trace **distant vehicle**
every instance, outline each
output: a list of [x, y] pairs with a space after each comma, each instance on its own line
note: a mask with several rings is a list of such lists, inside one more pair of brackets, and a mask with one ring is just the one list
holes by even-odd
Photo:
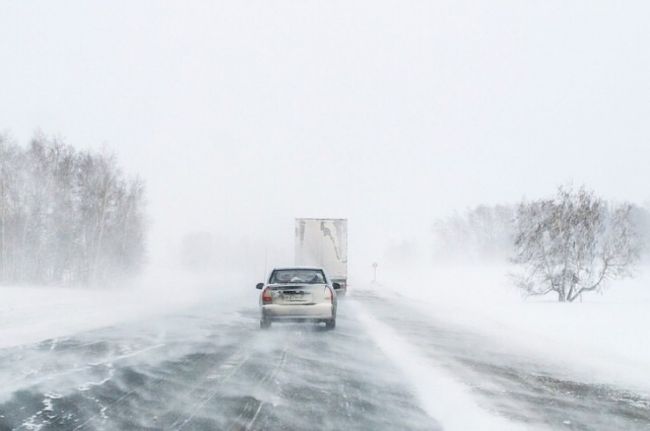
[[347, 260], [347, 219], [303, 218], [297, 218], [295, 222], [295, 264], [299, 266], [323, 267], [333, 281], [341, 285], [340, 295], [344, 295], [347, 291], [347, 279], [348, 275]]
[[327, 329], [334, 329], [336, 325], [337, 295], [336, 291], [341, 289], [340, 284], [329, 279], [323, 268], [277, 268], [272, 271], [266, 284], [262, 283], [257, 284], [256, 288], [262, 290], [259, 301], [261, 312], [260, 328], [264, 329], [269, 328], [274, 321], [301, 321], [324, 322]]

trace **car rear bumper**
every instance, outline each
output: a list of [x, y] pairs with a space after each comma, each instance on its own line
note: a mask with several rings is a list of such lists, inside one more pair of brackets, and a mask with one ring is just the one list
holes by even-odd
[[335, 317], [335, 310], [333, 304], [290, 305], [268, 304], [262, 306], [262, 316], [267, 319], [274, 320], [328, 320]]

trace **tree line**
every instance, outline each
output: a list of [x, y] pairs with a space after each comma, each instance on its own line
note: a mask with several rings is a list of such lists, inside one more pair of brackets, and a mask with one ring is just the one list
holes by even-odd
[[573, 302], [587, 292], [602, 291], [610, 280], [632, 275], [634, 266], [640, 260], [648, 260], [650, 247], [650, 212], [645, 208], [625, 202], [619, 203], [608, 202], [585, 188], [560, 187], [553, 197], [522, 202], [517, 205], [481, 206], [469, 210], [464, 214], [440, 220], [434, 226], [436, 258], [440, 259], [444, 255], [484, 261], [507, 259], [520, 268], [512, 275], [516, 284], [525, 295], [556, 294], [559, 302]]
[[0, 136], [0, 283], [74, 284], [105, 281], [110, 278], [126, 276], [137, 271], [143, 262], [145, 237], [144, 184], [140, 179], [127, 178], [119, 168], [113, 155], [78, 150], [56, 139], [37, 134], [27, 146], [20, 146], [5, 136]]
[[449, 217], [436, 220], [433, 225], [434, 245], [434, 259], [441, 261], [456, 260], [489, 262], [502, 260], [508, 257], [511, 251], [514, 236], [513, 221], [515, 217], [516, 207], [508, 205], [480, 205], [461, 213], [456, 213]]

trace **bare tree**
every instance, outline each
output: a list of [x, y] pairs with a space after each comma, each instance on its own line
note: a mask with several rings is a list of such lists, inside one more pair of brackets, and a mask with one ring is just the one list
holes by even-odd
[[436, 220], [433, 227], [434, 245], [434, 255], [436, 260], [459, 259], [466, 261], [476, 260], [485, 262], [507, 260], [512, 250], [514, 228], [513, 223], [515, 210], [514, 206], [500, 205], [492, 206], [480, 205], [461, 214], [457, 213], [450, 217]]
[[82, 152], [42, 134], [37, 134], [26, 149], [12, 143], [0, 136], [0, 282], [73, 283], [99, 281], [134, 272], [143, 262], [145, 234], [144, 187], [141, 180], [125, 178], [112, 155]]
[[0, 281], [12, 280], [20, 270], [20, 253], [16, 247], [23, 236], [25, 217], [24, 201], [25, 197], [24, 191], [27, 177], [26, 170], [26, 157], [21, 148], [12, 142], [4, 135], [0, 140], [0, 276]]
[[576, 191], [561, 187], [554, 199], [541, 200], [519, 204], [516, 217], [515, 262], [522, 266], [524, 272], [517, 277], [517, 284], [528, 295], [542, 295], [555, 292], [560, 302], [572, 302], [585, 293], [602, 290], [608, 280], [628, 276], [638, 256], [639, 245], [635, 234], [631, 216], [633, 208], [631, 204], [610, 205], [583, 187]]

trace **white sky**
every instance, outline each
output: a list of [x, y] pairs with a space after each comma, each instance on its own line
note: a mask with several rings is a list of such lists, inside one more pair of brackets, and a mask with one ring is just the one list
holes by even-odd
[[153, 244], [163, 245], [189, 230], [208, 230], [227, 234], [292, 240], [292, 223], [295, 216], [340, 216], [350, 218], [351, 232], [362, 238], [370, 255], [388, 237], [428, 233], [431, 218], [483, 202], [494, 203], [550, 194], [562, 182], [584, 183], [608, 197], [643, 202], [650, 197], [650, 25], [650, 4], [646, 1], [323, 1], [22, 1], [0, 0], [0, 128], [25, 143], [37, 128], [62, 137], [73, 146], [114, 149], [128, 172], [141, 174], [147, 180], [153, 228]]

